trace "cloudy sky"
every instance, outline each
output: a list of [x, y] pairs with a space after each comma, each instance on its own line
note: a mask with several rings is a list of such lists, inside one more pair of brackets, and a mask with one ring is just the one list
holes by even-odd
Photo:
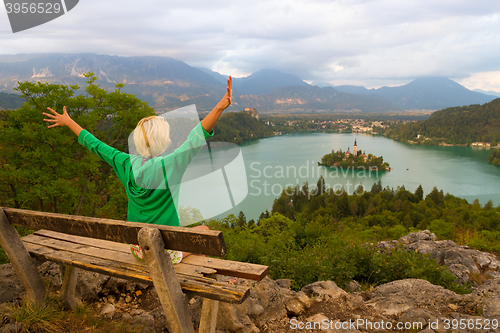
[[265, 1], [189, 0], [177, 1], [155, 0], [81, 0], [75, 8], [60, 18], [23, 32], [12, 33], [5, 8], [0, 8], [0, 54], [35, 53], [73, 53], [86, 52], [125, 56], [152, 55], [173, 57], [194, 66], [206, 67], [224, 74], [245, 76], [264, 68], [271, 68], [294, 74], [307, 81], [325, 81], [335, 85], [354, 84], [368, 87], [391, 86], [404, 84], [419, 76], [443, 76], [451, 78], [471, 89], [482, 89], [500, 92], [500, 1], [494, 0], [307, 0]]

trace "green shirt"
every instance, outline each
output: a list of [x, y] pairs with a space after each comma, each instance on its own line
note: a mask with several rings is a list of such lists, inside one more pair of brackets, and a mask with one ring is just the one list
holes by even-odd
[[117, 176], [125, 187], [128, 199], [128, 221], [175, 226], [181, 226], [173, 198], [178, 199], [179, 191], [179, 186], [174, 186], [175, 190], [172, 194], [169, 184], [180, 185], [183, 174], [191, 161], [205, 143], [206, 138], [213, 136], [213, 130], [209, 134], [199, 123], [191, 132], [184, 143], [172, 153], [166, 156], [152, 158], [142, 165], [142, 156], [129, 155], [105, 144], [96, 138], [86, 130], [82, 130], [77, 141], [112, 166]]

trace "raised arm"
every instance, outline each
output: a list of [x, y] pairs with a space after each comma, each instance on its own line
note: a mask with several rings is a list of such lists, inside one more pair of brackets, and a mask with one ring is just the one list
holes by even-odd
[[218, 120], [223, 111], [231, 104], [232, 94], [232, 78], [230, 75], [227, 81], [227, 90], [225, 96], [221, 100], [215, 107], [201, 122], [202, 127], [208, 132], [211, 132]]
[[66, 110], [66, 108], [64, 105], [63, 110], [63, 114], [59, 114], [51, 108], [47, 108], [48, 110], [52, 112], [52, 114], [47, 113], [43, 112], [42, 114], [50, 118], [48, 119], [44, 119], [44, 121], [54, 123], [51, 125], [47, 127], [50, 128], [57, 126], [68, 126], [78, 137], [80, 133], [83, 130], [81, 126], [76, 123], [75, 121], [70, 118]]

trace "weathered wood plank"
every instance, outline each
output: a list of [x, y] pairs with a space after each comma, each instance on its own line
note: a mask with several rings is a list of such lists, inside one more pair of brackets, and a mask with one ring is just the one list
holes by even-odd
[[[53, 232], [43, 232], [52, 236], [66, 239], [70, 239], [70, 241], [42, 236], [37, 231], [35, 234], [26, 236], [21, 239], [25, 242], [44, 246], [55, 249], [81, 254], [98, 258], [110, 260], [147, 270], [147, 266], [145, 262], [139, 260], [133, 256], [128, 245], [76, 236], [72, 236]], [[215, 273], [215, 269], [181, 263], [174, 266], [177, 273], [201, 277], [205, 274], [211, 274]], [[101, 246], [97, 247], [87, 245], [87, 243], [97, 244], [102, 241], [109, 246], [119, 245], [117, 252], [115, 248], [107, 249]], [[77, 243], [72, 242], [77, 241]]]
[[[21, 225], [33, 229], [46, 229], [78, 236], [95, 238], [122, 243], [137, 244], [137, 235], [140, 229], [144, 227], [145, 223], [130, 222], [106, 219], [51, 213], [9, 208], [3, 208], [8, 219], [11, 224]], [[225, 255], [226, 251], [225, 245], [221, 231], [177, 227], [158, 225], [149, 225], [153, 228], [160, 230], [166, 248], [176, 250], [221, 257]]]
[[130, 244], [127, 244], [110, 241], [105, 240], [86, 237], [76, 236], [48, 230], [38, 230], [33, 233], [36, 235], [67, 241], [79, 244], [83, 244], [91, 246], [98, 248], [107, 249], [111, 249], [115, 251], [124, 252], [130, 252]]
[[[65, 265], [80, 268], [86, 270], [150, 285], [153, 285], [148, 269], [145, 267], [121, 264], [111, 260], [102, 259], [47, 247], [26, 242], [24, 244], [27, 250], [32, 257], [45, 261], [51, 261]], [[223, 302], [234, 303], [240, 303], [244, 301], [249, 294], [249, 288], [240, 286], [233, 286], [221, 283], [209, 278], [177, 273], [181, 287], [185, 292], [189, 292], [199, 296], [215, 299]]]
[[79, 273], [79, 269], [74, 267], [69, 266], [65, 266], [64, 276], [63, 283], [61, 289], [61, 300], [64, 305], [67, 309], [75, 309], [79, 302], [75, 296], [75, 291], [78, 277]]
[[[215, 333], [216, 329], [218, 311], [219, 307], [219, 301], [207, 298], [203, 298], [199, 328], [197, 333]], [[215, 273], [212, 277], [219, 281], [220, 281], [220, 275], [215, 275]]]
[[38, 304], [44, 304], [45, 300], [46, 290], [34, 261], [28, 253], [21, 240], [17, 231], [8, 219], [5, 213], [0, 207], [0, 244], [4, 250], [8, 257], [18, 276], [26, 289], [26, 296], [29, 300]]
[[194, 329], [192, 321], [190, 317], [187, 300], [181, 289], [171, 260], [165, 251], [165, 245], [158, 229], [144, 228], [139, 231], [138, 239], [151, 275], [153, 282], [164, 311], [169, 326], [169, 330], [173, 333], [194, 333]]
[[183, 263], [212, 268], [217, 270], [217, 274], [225, 275], [260, 281], [269, 273], [269, 267], [267, 266], [255, 264], [239, 262], [199, 256], [189, 256], [183, 260]]

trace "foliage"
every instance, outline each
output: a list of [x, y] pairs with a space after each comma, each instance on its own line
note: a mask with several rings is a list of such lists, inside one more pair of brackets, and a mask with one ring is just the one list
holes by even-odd
[[337, 151], [333, 151], [329, 154], [324, 155], [321, 159], [321, 163], [318, 161], [318, 165], [333, 167], [339, 166], [337, 167], [344, 169], [350, 169], [348, 168], [367, 170], [390, 170], [389, 163], [383, 161], [383, 156], [377, 157], [369, 153], [365, 160], [360, 151], [355, 157], [352, 153], [347, 156], [346, 153], [341, 150]]
[[26, 301], [19, 305], [14, 305], [6, 306], [5, 309], [6, 314], [17, 322], [22, 322], [25, 330], [31, 332], [50, 333], [63, 331], [63, 326], [61, 321], [62, 317], [61, 310], [49, 304], [41, 305], [27, 301]]
[[384, 188], [379, 180], [369, 192], [361, 192], [351, 195], [326, 189], [321, 192], [305, 184], [300, 188], [284, 190], [281, 196], [275, 200], [271, 214], [263, 212], [257, 224], [250, 225], [240, 223], [245, 218], [241, 212], [238, 217], [231, 215], [224, 219], [208, 221], [209, 227], [223, 230], [228, 249], [227, 259], [269, 265], [270, 276], [275, 279], [284, 278], [291, 279], [293, 289], [298, 290], [307, 284], [320, 280], [333, 280], [341, 287], [354, 279], [365, 284], [375, 285], [403, 278], [421, 278], [460, 293], [470, 292], [470, 287], [456, 284], [456, 279], [448, 269], [441, 266], [429, 256], [398, 249], [388, 253], [379, 253], [369, 244], [383, 240], [396, 239], [410, 232], [426, 229], [436, 233], [439, 239], [450, 239], [460, 244], [481, 250], [500, 252], [500, 207], [495, 208], [489, 203], [482, 207], [477, 201], [471, 204], [435, 188], [425, 196], [421, 185], [412, 193], [401, 186], [396, 189]]
[[0, 92], [0, 110], [11, 109], [16, 109], [20, 107], [21, 107], [24, 102], [24, 100], [19, 95]]
[[48, 106], [60, 112], [65, 105], [71, 117], [83, 127], [105, 143], [123, 151], [127, 149], [128, 136], [141, 118], [154, 114], [154, 110], [134, 96], [121, 92], [122, 84], [118, 84], [113, 92], [108, 92], [95, 84], [96, 77], [89, 73], [85, 95], [74, 95], [79, 86], [71, 86], [25, 82], [20, 82], [17, 89], [27, 101], [22, 107], [16, 110], [2, 112], [0, 119], [0, 189], [0, 205], [11, 207], [71, 214], [115, 218], [125, 218], [127, 209], [125, 192], [110, 166], [78, 144], [77, 139], [68, 128], [47, 128], [42, 112], [46, 112]]
[[229, 142], [241, 144], [246, 141], [272, 136], [273, 136], [273, 131], [271, 127], [251, 116], [248, 112], [242, 111], [238, 112], [227, 112], [222, 115], [214, 128], [214, 136], [207, 141]]
[[493, 164], [496, 165], [500, 166], [500, 149], [497, 149], [493, 150], [488, 159], [488, 162]]
[[435, 145], [441, 142], [449, 144], [457, 144], [468, 145], [473, 142], [500, 142], [500, 99], [497, 99], [482, 105], [472, 105], [460, 107], [449, 108], [439, 111], [434, 112], [429, 119], [421, 121], [409, 123], [403, 123], [392, 126], [387, 130], [386, 135], [390, 137], [403, 141], [411, 141], [429, 145]]

